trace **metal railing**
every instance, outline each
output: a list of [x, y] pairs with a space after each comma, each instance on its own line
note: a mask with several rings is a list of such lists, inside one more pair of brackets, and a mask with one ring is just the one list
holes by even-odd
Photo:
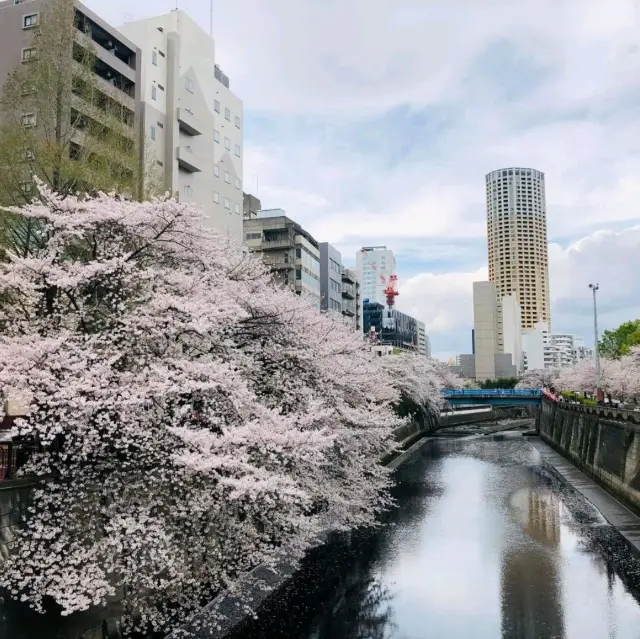
[[543, 393], [542, 389], [450, 389], [444, 391], [444, 397], [542, 397]]

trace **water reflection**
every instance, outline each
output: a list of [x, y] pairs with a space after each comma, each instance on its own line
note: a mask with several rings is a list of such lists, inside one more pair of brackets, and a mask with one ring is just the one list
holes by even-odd
[[588, 516], [573, 517], [582, 504], [567, 501], [566, 492], [551, 484], [547, 475], [535, 465], [531, 447], [521, 439], [500, 441], [475, 440], [433, 441], [414, 462], [398, 470], [397, 509], [388, 514], [379, 531], [355, 534], [318, 551], [287, 590], [260, 613], [259, 621], [238, 630], [237, 638], [342, 639], [576, 639], [591, 638], [640, 639], [640, 607], [633, 586], [640, 564], [614, 536], [604, 545], [589, 533]]

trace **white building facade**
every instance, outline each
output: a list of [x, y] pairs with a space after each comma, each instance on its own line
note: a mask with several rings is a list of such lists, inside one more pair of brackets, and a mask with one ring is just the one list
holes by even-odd
[[147, 169], [150, 175], [158, 174], [165, 189], [181, 201], [192, 203], [202, 209], [206, 225], [239, 242], [243, 240], [243, 102], [231, 92], [229, 79], [215, 63], [215, 47], [213, 39], [183, 11], [176, 10], [166, 14], [126, 24], [119, 29], [141, 49], [142, 84], [141, 88], [143, 136]]
[[386, 246], [377, 246], [375, 247], [363, 247], [356, 255], [357, 270], [359, 275], [363, 300], [380, 303], [387, 307], [386, 296], [384, 292], [388, 285], [390, 276], [396, 273], [396, 260], [392, 250], [388, 250]]

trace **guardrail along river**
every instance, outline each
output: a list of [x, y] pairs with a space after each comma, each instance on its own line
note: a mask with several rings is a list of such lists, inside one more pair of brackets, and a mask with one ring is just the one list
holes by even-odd
[[640, 562], [599, 514], [544, 465], [525, 437], [438, 438], [430, 440], [413, 459], [397, 470], [396, 507], [385, 515], [380, 528], [344, 537], [313, 553], [297, 577], [265, 606], [258, 619], [240, 628], [233, 638], [261, 639], [640, 639]]

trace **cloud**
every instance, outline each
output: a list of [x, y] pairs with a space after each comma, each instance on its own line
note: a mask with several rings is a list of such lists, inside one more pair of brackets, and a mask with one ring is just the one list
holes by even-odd
[[[270, 0], [243, 0], [214, 11], [215, 54], [245, 106], [244, 190], [259, 195], [265, 208], [283, 208], [318, 238], [338, 245], [347, 263], [353, 263], [358, 246], [383, 243], [397, 252], [402, 297], [433, 326], [435, 351], [468, 351], [470, 305], [471, 279], [486, 266], [485, 173], [504, 166], [530, 166], [546, 173], [554, 328], [577, 332], [588, 331], [589, 315], [582, 298], [582, 275], [599, 264], [602, 274], [603, 323], [614, 322], [634, 312], [625, 275], [615, 277], [611, 269], [618, 259], [595, 256], [595, 250], [610, 250], [624, 239], [615, 234], [640, 223], [640, 122], [636, 116], [640, 107], [640, 44], [640, 6], [636, 0], [538, 0], [535, 5], [507, 0], [402, 0], [392, 3], [382, 0]], [[86, 0], [89, 6], [115, 24], [172, 9], [172, 0], [146, 0], [138, 2]], [[181, 0], [180, 6], [208, 30], [210, 4], [205, 0]]]

